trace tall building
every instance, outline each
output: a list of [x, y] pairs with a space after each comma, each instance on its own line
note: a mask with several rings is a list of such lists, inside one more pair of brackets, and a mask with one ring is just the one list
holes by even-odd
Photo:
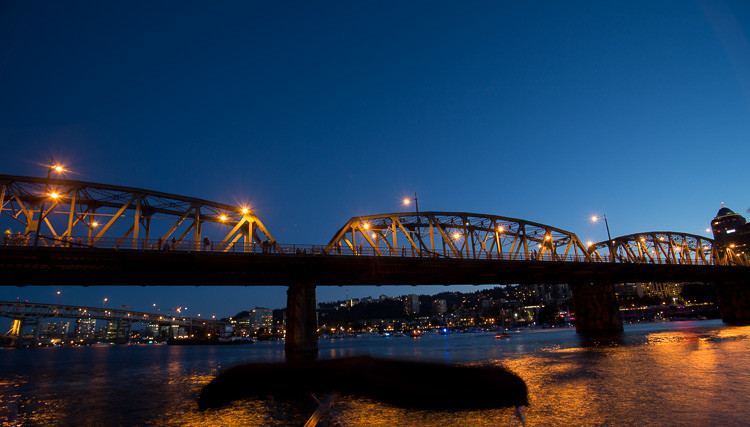
[[447, 305], [446, 300], [442, 299], [437, 299], [432, 302], [432, 308], [433, 314], [437, 315], [441, 315], [446, 313], [447, 311]]
[[405, 296], [403, 301], [404, 305], [404, 309], [407, 315], [414, 314], [418, 314], [420, 311], [420, 306], [419, 299], [418, 295], [411, 294]]
[[746, 222], [745, 218], [723, 205], [711, 223], [715, 244], [715, 249], [726, 254], [727, 249], [734, 254], [747, 257], [750, 253], [750, 224]]
[[270, 309], [262, 307], [257, 307], [250, 312], [250, 324], [251, 328], [256, 330], [264, 328], [270, 331], [273, 326], [273, 311]]
[[75, 328], [75, 337], [81, 339], [94, 339], [96, 334], [96, 319], [87, 319], [81, 318], [76, 320], [74, 328]]
[[130, 326], [127, 322], [123, 321], [113, 320], [108, 320], [105, 329], [105, 341], [112, 342], [127, 341], [129, 337], [128, 338]]

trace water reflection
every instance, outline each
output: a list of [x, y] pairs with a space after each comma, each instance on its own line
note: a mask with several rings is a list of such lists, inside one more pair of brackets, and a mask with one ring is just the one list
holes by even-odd
[[[391, 339], [374, 337], [321, 343], [321, 358], [351, 356], [363, 354], [467, 363], [490, 363], [507, 367], [524, 378], [528, 386], [531, 403], [526, 412], [529, 425], [612, 425], [635, 424], [658, 425], [744, 425], [750, 415], [750, 327], [727, 327], [716, 321], [628, 325], [623, 335], [614, 340], [580, 340], [573, 331], [532, 331], [498, 342], [492, 335], [426, 336], [416, 340], [406, 337]], [[288, 402], [263, 399], [242, 401], [221, 410], [198, 412], [196, 402], [199, 391], [221, 369], [249, 361], [283, 361], [283, 343], [266, 342], [249, 346], [217, 347], [120, 346], [3, 350], [0, 354], [0, 418], [9, 425], [93, 425], [97, 424], [206, 426], [211, 425], [301, 425], [314, 410], [314, 401]], [[352, 426], [420, 425], [429, 426], [472, 426], [518, 424], [512, 409], [461, 412], [404, 410], [365, 399], [343, 396], [333, 404], [337, 415]], [[330, 416], [319, 425], [336, 425]]]

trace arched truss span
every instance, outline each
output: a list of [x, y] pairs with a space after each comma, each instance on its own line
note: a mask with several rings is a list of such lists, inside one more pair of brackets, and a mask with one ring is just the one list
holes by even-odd
[[513, 218], [491, 215], [449, 212], [420, 212], [419, 215], [412, 213], [392, 213], [351, 218], [334, 236], [326, 247], [326, 252], [332, 254], [350, 253], [383, 256], [413, 256], [482, 259], [529, 260], [590, 260], [589, 254], [576, 235], [570, 232], [546, 225]]
[[633, 234], [617, 237], [610, 241], [604, 241], [591, 245], [589, 250], [593, 259], [597, 261], [612, 262], [641, 263], [710, 265], [714, 264], [727, 265], [748, 265], [747, 260], [740, 257], [728, 250], [718, 253], [714, 248], [712, 239], [696, 235], [685, 233], [662, 231], [653, 231]]
[[[280, 252], [280, 247], [252, 210], [204, 200], [148, 190], [72, 180], [0, 175], [0, 219], [11, 217], [11, 229], [23, 229], [21, 242], [12, 237], [14, 244], [28, 244], [30, 235], [37, 233], [42, 237], [36, 244], [50, 246], [88, 246], [141, 249], [153, 248], [159, 243], [172, 245], [180, 249], [226, 251], [246, 251], [266, 240]], [[205, 246], [203, 239], [203, 227], [205, 223], [214, 224], [210, 230], [215, 238]]]

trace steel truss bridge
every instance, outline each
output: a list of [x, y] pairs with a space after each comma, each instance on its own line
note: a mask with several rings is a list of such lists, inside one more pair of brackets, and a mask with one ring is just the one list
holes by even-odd
[[[251, 209], [171, 194], [140, 189], [70, 180], [0, 175], [0, 218], [8, 218], [25, 231], [4, 236], [3, 246], [40, 246], [45, 247], [188, 251], [193, 252], [232, 252], [382, 256], [387, 257], [423, 257], [520, 261], [553, 261], [750, 266], [747, 254], [736, 254], [729, 248], [715, 248], [712, 239], [686, 233], [672, 232], [648, 232], [633, 234], [585, 246], [574, 233], [547, 225], [510, 217], [470, 213], [444, 212], [396, 213], [354, 217], [338, 230], [327, 245], [279, 244]], [[206, 240], [203, 236], [209, 233], [216, 238]]]
[[503, 216], [453, 212], [395, 213], [351, 218], [325, 245], [279, 244], [251, 209], [147, 190], [69, 180], [0, 175], [0, 220], [8, 219], [24, 232], [5, 234], [0, 251], [0, 285], [238, 285], [287, 285], [287, 354], [317, 354], [315, 286], [562, 283], [571, 284], [578, 332], [591, 333], [623, 331], [613, 284], [627, 282], [715, 282], [724, 322], [750, 322], [750, 261], [747, 255], [715, 244], [711, 239], [680, 232], [644, 232], [584, 246], [574, 233], [544, 224]]
[[[168, 249], [234, 251], [238, 245], [242, 250], [268, 242], [268, 247], [277, 249], [275, 240], [252, 210], [199, 199], [140, 189], [69, 180], [0, 175], [0, 207], [3, 217], [10, 217], [17, 226], [23, 227], [24, 232], [19, 235], [6, 236], [6, 244], [28, 245], [30, 235], [45, 236], [33, 243], [47, 247], [93, 247], [117, 249], [163, 249], [162, 245], [167, 245]], [[202, 233], [207, 225], [215, 225], [209, 230], [220, 236], [218, 241], [203, 245]]]
[[135, 285], [285, 285], [302, 282], [331, 285], [563, 283], [594, 281], [668, 281], [709, 280], [719, 272], [734, 279], [747, 280], [750, 265], [747, 254], [733, 253], [731, 248], [716, 248], [712, 239], [679, 232], [647, 232], [618, 237], [609, 241], [584, 245], [574, 233], [544, 224], [504, 216], [453, 212], [398, 213], [353, 217], [325, 245], [279, 244], [251, 209], [148, 190], [69, 180], [0, 175], [0, 219], [12, 221], [16, 234], [5, 234], [0, 255], [0, 269], [7, 285], [87, 285], [110, 284]]
[[34, 303], [15, 301], [0, 301], [0, 317], [15, 319], [64, 318], [71, 319], [88, 319], [125, 322], [138, 323], [167, 324], [179, 326], [206, 327], [217, 327], [222, 325], [226, 322], [213, 319], [197, 318], [132, 311], [133, 310], [99, 308], [54, 304]]

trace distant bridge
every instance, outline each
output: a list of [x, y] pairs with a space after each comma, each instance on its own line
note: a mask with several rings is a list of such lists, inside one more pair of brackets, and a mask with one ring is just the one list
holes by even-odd
[[121, 309], [100, 308], [57, 304], [37, 303], [31, 303], [24, 301], [0, 301], [0, 317], [13, 318], [13, 323], [10, 331], [3, 336], [7, 339], [16, 340], [21, 338], [24, 325], [29, 324], [34, 326], [34, 336], [37, 336], [39, 332], [38, 328], [42, 319], [58, 318], [63, 319], [85, 319], [100, 320], [119, 325], [126, 325], [128, 331], [133, 323], [142, 323], [185, 327], [191, 331], [203, 330], [208, 331], [219, 331], [221, 327], [225, 325], [224, 321], [213, 319], [188, 317], [179, 315], [168, 315]]
[[0, 252], [0, 271], [5, 285], [289, 285], [287, 349], [315, 348], [315, 287], [319, 285], [382, 285], [567, 283], [573, 287], [578, 331], [622, 329], [611, 284], [626, 282], [673, 282], [696, 281], [734, 284], [719, 294], [724, 320], [750, 321], [750, 261], [747, 254], [734, 254], [731, 248], [716, 248], [712, 239], [679, 232], [644, 232], [584, 245], [574, 233], [543, 224], [503, 216], [453, 212], [394, 213], [351, 218], [325, 245], [279, 244], [249, 207], [237, 207], [198, 199], [139, 189], [68, 180], [0, 175], [0, 218], [8, 218], [25, 231], [5, 237]]

